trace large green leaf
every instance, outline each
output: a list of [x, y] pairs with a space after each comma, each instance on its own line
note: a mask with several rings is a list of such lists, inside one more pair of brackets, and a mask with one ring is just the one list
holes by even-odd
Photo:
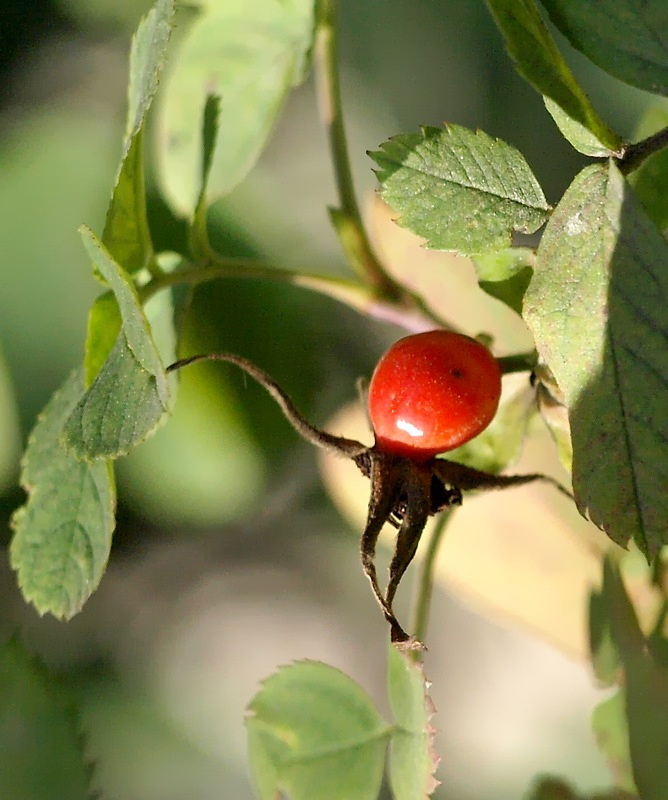
[[145, 316], [133, 285], [125, 272], [111, 257], [104, 247], [88, 229], [82, 228], [82, 236], [93, 265], [111, 286], [120, 310], [122, 322], [116, 341], [107, 359], [86, 393], [75, 407], [65, 425], [64, 434], [68, 447], [78, 456], [86, 459], [115, 458], [126, 453], [134, 446], [142, 442], [155, 430], [171, 407], [171, 401], [167, 377]]
[[223, 3], [199, 3], [198, 16], [192, 23], [175, 57], [162, 100], [159, 148], [159, 176], [169, 200], [178, 211], [191, 216], [199, 195], [202, 155], [202, 119], [207, 98], [214, 94], [221, 98], [221, 112], [214, 157], [209, 178], [209, 195], [212, 200], [228, 192], [242, 180], [255, 163], [266, 142], [288, 91], [303, 79], [307, 55], [312, 45], [313, 29], [313, 0], [291, 0], [285, 3], [274, 0], [228, 0]]
[[15, 531], [10, 549], [11, 565], [18, 574], [18, 581], [24, 596], [42, 614], [48, 612], [59, 618], [69, 618], [78, 612], [99, 583], [108, 560], [114, 523], [115, 496], [110, 466], [102, 461], [92, 464], [78, 461], [64, 450], [60, 442], [63, 426], [84, 391], [83, 375], [81, 370], [74, 373], [53, 397], [41, 415], [31, 435], [24, 458], [21, 481], [29, 494], [28, 502], [14, 514], [13, 523]]
[[539, 184], [522, 155], [511, 146], [480, 131], [475, 132], [456, 125], [449, 125], [442, 129], [424, 126], [422, 132], [396, 136], [381, 145], [381, 150], [369, 154], [379, 166], [377, 174], [381, 184], [383, 199], [400, 214], [399, 224], [427, 240], [426, 245], [431, 248], [456, 251], [466, 255], [501, 249], [510, 245], [512, 231], [533, 232], [545, 222], [549, 209]]
[[318, 662], [300, 662], [281, 669], [267, 680], [249, 706], [250, 715], [247, 720], [250, 765], [261, 800], [274, 800], [281, 791], [294, 800], [341, 800], [348, 797], [357, 800], [376, 800], [381, 785], [386, 749], [391, 730], [379, 715], [370, 699], [356, 683], [337, 669]]
[[422, 664], [418, 664], [405, 653], [401, 653], [390, 644], [388, 664], [388, 692], [391, 706], [396, 723], [391, 739], [389, 765], [390, 780], [395, 800], [423, 800], [431, 795], [438, 784], [434, 776], [439, 759], [432, 747], [435, 731], [431, 724], [434, 708], [427, 691], [427, 685]]
[[152, 246], [146, 213], [143, 156], [144, 127], [147, 113], [158, 86], [158, 79], [164, 63], [166, 50], [171, 31], [171, 23], [174, 12], [174, 0], [157, 0], [155, 5], [140, 24], [133, 40], [130, 58], [127, 125], [122, 158], [107, 216], [102, 241], [116, 261], [129, 272], [137, 271], [146, 265], [152, 254]]
[[554, 24], [568, 39], [573, 46], [582, 52], [600, 67], [621, 80], [645, 90], [668, 95], [668, 4], [663, 0], [585, 0], [541, 0]]
[[91, 797], [88, 792], [89, 766], [85, 763], [82, 738], [78, 725], [73, 701], [44, 666], [31, 657], [16, 640], [11, 640], [0, 647], [0, 796], [9, 800], [53, 800], [60, 797], [69, 800], [84, 800]]
[[569, 411], [573, 446], [573, 480], [578, 507], [617, 542], [624, 545], [632, 538], [646, 555], [653, 556], [668, 539], [664, 500], [668, 494], [668, 390], [668, 246], [612, 162], [589, 167], [577, 176], [550, 220], [539, 247], [533, 280], [525, 296], [525, 315], [543, 360], [548, 364], [564, 394]]
[[589, 131], [606, 151], [613, 154], [620, 150], [621, 141], [600, 119], [586, 95], [573, 76], [543, 21], [533, 0], [487, 0], [487, 4], [503, 36], [508, 50], [520, 75], [542, 94], [552, 100], [573, 121]]

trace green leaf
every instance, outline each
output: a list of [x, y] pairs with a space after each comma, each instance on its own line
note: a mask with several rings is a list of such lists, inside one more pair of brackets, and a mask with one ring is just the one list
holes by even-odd
[[192, 24], [177, 54], [162, 98], [159, 150], [159, 175], [166, 195], [177, 211], [191, 216], [199, 194], [202, 157], [201, 121], [207, 97], [216, 95], [221, 97], [220, 123], [209, 180], [209, 195], [212, 200], [227, 193], [243, 179], [253, 166], [264, 147], [289, 90], [303, 80], [306, 62], [313, 38], [313, 0], [294, 0], [287, 2], [272, 0], [229, 0], [224, 3], [206, 4]]
[[519, 74], [527, 80], [536, 90], [556, 103], [570, 119], [579, 124], [592, 133], [596, 139], [612, 153], [618, 152], [622, 145], [620, 138], [609, 129], [598, 116], [586, 95], [573, 76], [543, 21], [533, 0], [487, 0], [487, 4], [504, 38], [506, 46]]
[[534, 252], [528, 248], [514, 247], [491, 253], [474, 255], [473, 259], [480, 287], [489, 295], [502, 302], [516, 312], [521, 315], [523, 298], [532, 276], [533, 270]]
[[430, 723], [435, 710], [427, 691], [427, 685], [422, 664], [415, 663], [406, 653], [402, 653], [390, 644], [388, 664], [388, 691], [391, 706], [396, 723], [391, 739], [389, 765], [390, 782], [395, 800], [422, 800], [431, 795], [438, 784], [434, 775], [439, 760], [433, 748], [435, 731]]
[[52, 800], [57, 797], [74, 800], [90, 798], [88, 791], [89, 767], [85, 764], [82, 742], [73, 701], [44, 666], [31, 657], [16, 640], [10, 640], [0, 648], [0, 782], [2, 797], [14, 800]]
[[617, 786], [633, 795], [637, 793], [634, 783], [629, 748], [628, 727], [625, 712], [625, 697], [623, 689], [619, 689], [616, 693], [596, 706], [592, 714], [592, 731], [600, 749], [610, 768]]
[[90, 386], [110, 354], [121, 330], [122, 321], [119, 307], [113, 292], [109, 291], [99, 296], [94, 302], [89, 311], [84, 361], [85, 365], [85, 386]]
[[18, 574], [18, 581], [24, 597], [36, 607], [40, 614], [51, 613], [56, 617], [68, 619], [78, 612], [100, 581], [108, 560], [114, 523], [115, 495], [110, 467], [102, 462], [91, 464], [78, 461], [63, 449], [60, 442], [63, 426], [84, 391], [82, 369], [71, 375], [64, 385], [53, 397], [42, 413], [31, 435], [24, 458], [21, 482], [29, 494], [28, 502], [14, 514], [13, 520], [14, 534], [10, 549], [11, 566]]
[[663, 0], [644, 0], [640, 3], [635, 0], [542, 0], [551, 20], [572, 45], [583, 53], [600, 67], [619, 79], [638, 88], [664, 95], [668, 94], [668, 4]]
[[617, 568], [608, 558], [604, 563], [603, 592], [607, 600], [611, 621], [612, 632], [625, 672], [626, 715], [628, 723], [628, 737], [634, 780], [641, 798], [645, 800], [664, 800], [668, 794], [668, 707], [668, 667], [657, 660], [640, 628], [634, 611]]
[[160, 74], [165, 62], [167, 45], [171, 34], [174, 14], [174, 0], [156, 0], [154, 5], [139, 25], [133, 40], [130, 57], [130, 68], [128, 92], [128, 112], [125, 138], [126, 146], [144, 125], [146, 116], [158, 87]]
[[381, 785], [386, 749], [391, 730], [378, 714], [369, 697], [354, 681], [338, 670], [321, 663], [304, 661], [282, 668], [268, 679], [249, 706], [250, 714], [247, 721], [250, 766], [261, 800], [274, 800], [281, 791], [293, 800], [339, 800], [345, 798], [376, 800]]
[[480, 131], [474, 132], [456, 125], [448, 125], [443, 129], [424, 127], [422, 132], [397, 136], [382, 144], [381, 150], [369, 154], [380, 168], [376, 171], [382, 187], [381, 193], [385, 201], [400, 214], [399, 225], [426, 239], [426, 247], [459, 252], [467, 255], [502, 249], [510, 245], [512, 230], [532, 233], [545, 222], [549, 208], [538, 182], [521, 154], [511, 146]]
[[665, 310], [668, 305], [668, 246], [612, 163], [589, 167], [578, 175], [553, 214], [538, 249], [534, 277], [525, 297], [525, 315], [542, 358], [552, 370], [568, 406], [572, 433], [574, 490], [579, 509], [619, 544], [626, 545], [633, 538], [645, 556], [653, 556], [668, 539], [664, 510], [668, 487], [668, 319]]
[[122, 158], [111, 201], [107, 213], [102, 241], [115, 260], [129, 272], [135, 272], [145, 267], [152, 256], [152, 245], [146, 212], [143, 157], [143, 144], [145, 119], [158, 85], [158, 79], [164, 63], [174, 10], [173, 0], [158, 0], [140, 24], [133, 40], [130, 58], [130, 75], [128, 97], [128, 117]]
[[607, 157], [613, 155], [617, 152], [612, 150], [598, 139], [594, 134], [583, 125], [571, 117], [556, 103], [548, 97], [543, 97], [546, 108], [565, 139], [578, 151], [588, 156], [595, 157]]
[[[629, 180], [649, 217], [653, 220], [659, 229], [665, 231], [668, 227], [668, 193], [666, 189], [668, 182], [668, 148], [664, 148], [643, 161], [640, 167], [629, 175]], [[641, 140], [668, 126], [668, 108], [656, 106], [649, 109], [642, 119], [635, 134], [634, 140]]]
[[145, 267], [151, 258], [153, 250], [146, 213], [143, 159], [143, 129], [132, 138], [129, 149], [123, 159], [106, 217], [102, 241], [118, 263], [123, 264], [128, 272], [135, 272]]
[[95, 267], [110, 284], [119, 307], [122, 320], [120, 331], [110, 354], [88, 390], [73, 410], [65, 425], [64, 432], [66, 442], [76, 455], [84, 459], [115, 458], [125, 454], [134, 446], [142, 442], [155, 430], [171, 407], [171, 402], [168, 381], [147, 321], [134, 288], [128, 276], [116, 263], [90, 230], [82, 228], [84, 244]]

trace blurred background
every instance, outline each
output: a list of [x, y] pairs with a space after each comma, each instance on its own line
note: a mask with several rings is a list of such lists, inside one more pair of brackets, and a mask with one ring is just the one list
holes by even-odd
[[[0, 11], [0, 569], [0, 640], [15, 632], [74, 688], [81, 703], [94, 786], [104, 800], [244, 800], [253, 797], [246, 772], [244, 708], [263, 680], [280, 665], [302, 658], [322, 659], [354, 676], [384, 709], [385, 628], [358, 563], [355, 515], [339, 497], [339, 512], [325, 489], [315, 453], [299, 440], [261, 389], [221, 366], [195, 370], [183, 384], [173, 421], [118, 466], [119, 516], [109, 570], [85, 610], [68, 625], [41, 618], [22, 601], [8, 565], [9, 516], [24, 497], [17, 485], [20, 452], [39, 410], [83, 354], [87, 310], [97, 291], [76, 230], [84, 222], [100, 234], [120, 155], [129, 43], [147, 0], [5, 0]], [[435, 796], [452, 800], [516, 800], [540, 773], [560, 773], [585, 790], [606, 787], [610, 777], [589, 733], [589, 714], [600, 697], [583, 656], [586, 590], [597, 570], [573, 542], [589, 527], [548, 493], [522, 491], [472, 500], [448, 543], [433, 608], [427, 665], [438, 715], [441, 790]], [[376, 238], [391, 257], [415, 259], [416, 269], [432, 256], [390, 229], [372, 203], [374, 178], [366, 153], [393, 134], [447, 121], [485, 130], [522, 150], [551, 202], [556, 202], [582, 162], [559, 135], [539, 96], [515, 75], [484, 4], [461, 0], [341, 0], [342, 89], [356, 184]], [[188, 316], [185, 350], [227, 349], [249, 357], [273, 375], [314, 423], [323, 423], [355, 395], [355, 379], [370, 374], [379, 355], [402, 331], [358, 315], [329, 299], [283, 285], [229, 280], [198, 289]], [[312, 82], [296, 90], [258, 167], [214, 212], [214, 240], [220, 252], [261, 257], [286, 266], [348, 275], [325, 210], [336, 201], [325, 139], [318, 123]], [[464, 265], [442, 293], [454, 298], [460, 324], [472, 333], [486, 328], [508, 352], [526, 342], [526, 334], [500, 306], [480, 298]], [[650, 98], [613, 81], [558, 41], [609, 125], [628, 137]], [[152, 184], [149, 198], [152, 231], [157, 250], [180, 247], [184, 231]], [[546, 436], [535, 434], [527, 457], [530, 468], [558, 469]], [[513, 594], [518, 582], [550, 595], [537, 616], [522, 613], [532, 601]], [[405, 615], [411, 592], [409, 577], [398, 604]], [[559, 572], [548, 590], [539, 570]], [[468, 283], [470, 300], [462, 301], [457, 282]], [[547, 536], [549, 542], [527, 558], [528, 550]], [[508, 527], [516, 533], [509, 556]], [[364, 505], [364, 483], [355, 502]]]

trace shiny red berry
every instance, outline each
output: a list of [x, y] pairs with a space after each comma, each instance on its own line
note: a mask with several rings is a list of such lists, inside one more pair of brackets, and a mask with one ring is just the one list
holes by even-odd
[[501, 373], [497, 361], [487, 348], [472, 338], [453, 332], [436, 330], [403, 338], [390, 347], [378, 363], [369, 385], [368, 406], [378, 449], [393, 454], [404, 456], [420, 462], [464, 444], [483, 431], [492, 420], [498, 407], [501, 391]]

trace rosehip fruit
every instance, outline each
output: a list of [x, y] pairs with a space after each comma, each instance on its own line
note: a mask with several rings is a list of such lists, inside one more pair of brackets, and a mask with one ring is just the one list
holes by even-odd
[[491, 422], [497, 410], [501, 392], [501, 371], [495, 358], [485, 346], [468, 336], [444, 330], [437, 330], [404, 337], [390, 347], [380, 360], [372, 376], [368, 394], [368, 407], [378, 450], [406, 457], [418, 462], [426, 461], [438, 454], [457, 448], [481, 433]]

